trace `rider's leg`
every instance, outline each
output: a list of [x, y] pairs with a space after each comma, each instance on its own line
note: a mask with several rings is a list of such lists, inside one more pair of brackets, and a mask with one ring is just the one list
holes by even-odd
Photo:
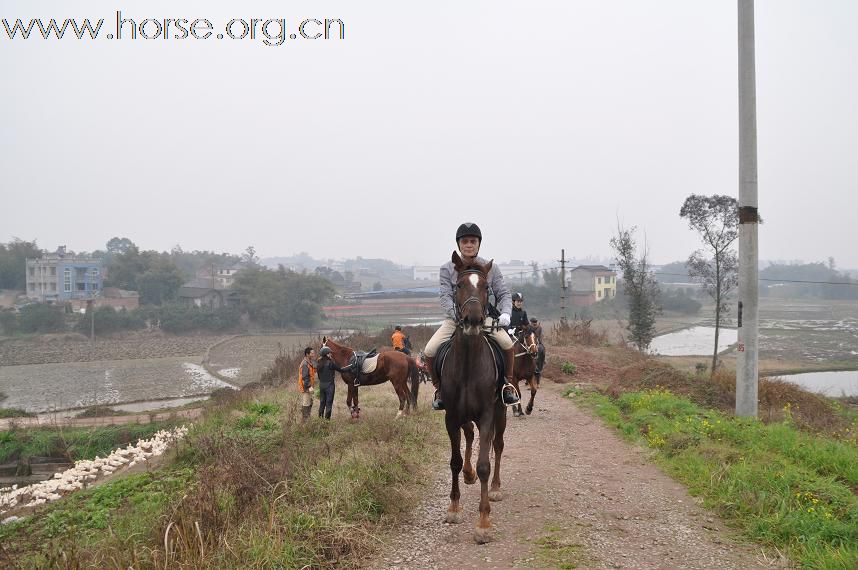
[[501, 389], [501, 396], [504, 403], [510, 405], [520, 402], [520, 398], [513, 384], [515, 355], [514, 343], [507, 332], [500, 330], [491, 332], [492, 337], [504, 352], [505, 378], [505, 382]]
[[455, 332], [456, 327], [455, 322], [451, 319], [445, 319], [441, 326], [437, 330], [428, 342], [424, 350], [425, 359], [435, 391], [435, 395], [433, 403], [433, 408], [437, 410], [443, 409], [443, 403], [440, 397], [439, 391], [440, 385], [440, 379], [437, 375], [435, 369], [435, 357], [440, 346], [452, 337]]

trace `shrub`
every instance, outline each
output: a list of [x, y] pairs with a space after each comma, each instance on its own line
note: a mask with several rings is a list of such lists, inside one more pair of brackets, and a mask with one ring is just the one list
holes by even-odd
[[20, 332], [29, 333], [50, 333], [61, 332], [65, 330], [65, 319], [63, 309], [51, 305], [40, 303], [35, 303], [22, 307], [18, 318], [18, 323]]
[[577, 367], [573, 362], [564, 361], [560, 367], [562, 372], [566, 374], [573, 374], [577, 371]]

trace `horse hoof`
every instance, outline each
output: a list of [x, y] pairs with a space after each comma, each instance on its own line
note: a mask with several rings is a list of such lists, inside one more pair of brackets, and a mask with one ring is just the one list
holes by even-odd
[[445, 522], [449, 524], [459, 524], [463, 522], [463, 517], [461, 512], [455, 512], [447, 511], [445, 518]]
[[474, 484], [477, 480], [477, 476], [475, 472], [471, 473], [463, 472], [463, 479], [464, 483], [470, 485]]
[[400, 418], [403, 417], [404, 414], [402, 410], [401, 410], [397, 412], [396, 417], [396, 418]]
[[502, 491], [498, 489], [499, 490], [490, 490], [488, 493], [488, 497], [490, 501], [494, 502], [498, 502], [502, 501], [503, 497], [503, 495]]
[[527, 415], [531, 415], [532, 411], [533, 411], [533, 407], [532, 406], [528, 406], [525, 411]]
[[492, 541], [492, 528], [476, 528], [474, 535], [474, 539], [477, 544], [485, 544]]

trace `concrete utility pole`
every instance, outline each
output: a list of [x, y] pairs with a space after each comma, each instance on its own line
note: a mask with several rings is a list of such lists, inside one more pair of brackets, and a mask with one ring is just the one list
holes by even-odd
[[736, 415], [756, 417], [758, 412], [758, 191], [755, 71], [754, 0], [738, 0], [738, 67], [739, 101], [739, 275], [738, 330], [738, 356], [736, 386]]
[[561, 264], [561, 326], [567, 326], [566, 303], [566, 290], [567, 288], [565, 276], [566, 272], [565, 267], [566, 260], [565, 259], [565, 249], [561, 249], [561, 260], [559, 260]]

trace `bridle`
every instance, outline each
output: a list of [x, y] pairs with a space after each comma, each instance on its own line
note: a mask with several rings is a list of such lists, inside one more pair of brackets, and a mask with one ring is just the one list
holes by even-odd
[[[484, 322], [487, 316], [487, 307], [477, 296], [472, 295], [460, 305], [456, 301], [455, 308], [457, 317], [456, 326], [459, 327], [464, 327], [464, 318], [462, 315], [463, 309], [469, 304], [473, 302], [479, 305], [481, 313], [481, 323]], [[457, 281], [457, 288], [461, 286], [462, 282], [467, 275], [475, 274], [484, 280], [487, 280], [485, 272], [479, 269], [473, 268], [469, 268], [459, 273]]]
[[[355, 350], [351, 348], [351, 356], [348, 360], [346, 366], [342, 367], [342, 370], [349, 371], [353, 368], [355, 373], [357, 372], [357, 355]], [[328, 346], [328, 338], [322, 344], [323, 347], [328, 347], [329, 349], [332, 348]], [[342, 345], [337, 345], [343, 348], [349, 348], [340, 346]], [[333, 349], [331, 349], [332, 353], [333, 355]]]
[[[522, 331], [521, 338], [516, 334], [514, 338], [515, 344], [521, 345], [524, 348], [525, 352], [515, 354], [516, 357], [527, 355], [535, 359], [537, 354], [538, 348], [535, 338], [535, 334], [532, 332]], [[526, 344], [526, 340], [531, 336], [533, 336], [534, 342], [531, 344]]]

